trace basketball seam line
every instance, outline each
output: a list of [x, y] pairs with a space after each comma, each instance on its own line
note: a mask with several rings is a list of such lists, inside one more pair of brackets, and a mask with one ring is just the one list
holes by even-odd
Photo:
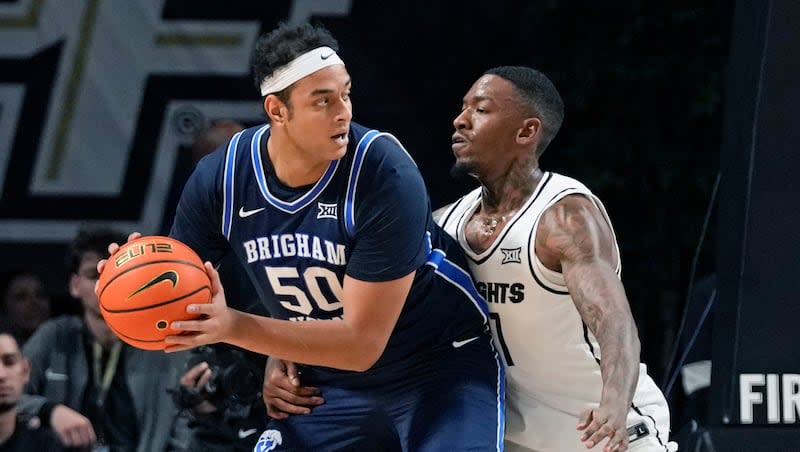
[[183, 260], [158, 260], [156, 261], [151, 261], [138, 264], [121, 272], [113, 277], [103, 286], [98, 295], [98, 298], [102, 297], [103, 294], [108, 286], [114, 281], [118, 278], [127, 273], [138, 268], [148, 265], [152, 264], [167, 263], [176, 263], [185, 264], [189, 266], [205, 272], [205, 268], [201, 266], [197, 266], [194, 262]]
[[196, 294], [203, 290], [207, 290], [211, 293], [211, 287], [207, 285], [199, 288], [194, 291], [173, 299], [167, 300], [163, 302], [151, 305], [134, 308], [124, 309], [118, 309], [112, 310], [101, 306], [102, 309], [109, 313], [114, 314], [126, 313], [133, 312], [150, 309], [162, 306], [176, 302]]

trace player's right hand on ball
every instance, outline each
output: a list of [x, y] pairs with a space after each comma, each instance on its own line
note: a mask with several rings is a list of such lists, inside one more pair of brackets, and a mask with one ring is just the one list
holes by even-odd
[[320, 395], [319, 389], [315, 387], [303, 386], [300, 381], [298, 370], [293, 362], [285, 361], [279, 359], [269, 358], [266, 363], [264, 383], [262, 389], [262, 394], [268, 415], [274, 419], [284, 419], [293, 414], [309, 414], [312, 407], [323, 404], [324, 400]]
[[[114, 243], [110, 243], [108, 247], [109, 256], [113, 256], [120, 248], [120, 244]], [[108, 259], [100, 259], [97, 265], [97, 269], [98, 275], [102, 273]], [[128, 237], [127, 241], [129, 242], [138, 238], [142, 236], [142, 234], [138, 232], [132, 232]], [[99, 295], [98, 292], [98, 281], [95, 284], [95, 293]]]

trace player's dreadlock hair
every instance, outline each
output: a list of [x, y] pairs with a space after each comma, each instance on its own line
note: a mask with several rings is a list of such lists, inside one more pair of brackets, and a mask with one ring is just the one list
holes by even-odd
[[[251, 58], [251, 66], [255, 85], [258, 90], [264, 78], [269, 76], [277, 69], [287, 64], [308, 51], [319, 47], [326, 46], [338, 52], [338, 43], [328, 30], [319, 25], [313, 25], [306, 23], [298, 25], [289, 25], [283, 22], [274, 30], [260, 37], [256, 43]], [[274, 94], [290, 108], [289, 101], [292, 86]]]
[[537, 156], [541, 155], [556, 135], [562, 125], [564, 117], [564, 103], [558, 91], [550, 79], [541, 72], [528, 67], [516, 66], [502, 66], [487, 70], [484, 75], [496, 75], [511, 82], [521, 96], [531, 114], [537, 115], [542, 123], [542, 137], [536, 152]]

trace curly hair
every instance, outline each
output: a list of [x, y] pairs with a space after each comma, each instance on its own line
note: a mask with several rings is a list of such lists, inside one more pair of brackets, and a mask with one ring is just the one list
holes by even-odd
[[[338, 52], [338, 43], [328, 30], [319, 25], [313, 25], [306, 23], [298, 25], [290, 25], [283, 22], [274, 30], [260, 37], [255, 44], [251, 59], [251, 66], [255, 86], [258, 90], [262, 82], [265, 78], [273, 74], [275, 70], [287, 64], [304, 53], [316, 48], [326, 46]], [[288, 106], [292, 86], [274, 94]]]

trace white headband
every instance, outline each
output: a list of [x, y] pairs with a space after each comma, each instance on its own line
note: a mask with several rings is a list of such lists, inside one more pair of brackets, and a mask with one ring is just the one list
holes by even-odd
[[309, 51], [297, 57], [285, 65], [275, 70], [271, 76], [265, 77], [260, 86], [261, 95], [265, 96], [269, 94], [281, 91], [288, 87], [297, 81], [307, 76], [328, 66], [344, 63], [331, 47], [320, 47]]

